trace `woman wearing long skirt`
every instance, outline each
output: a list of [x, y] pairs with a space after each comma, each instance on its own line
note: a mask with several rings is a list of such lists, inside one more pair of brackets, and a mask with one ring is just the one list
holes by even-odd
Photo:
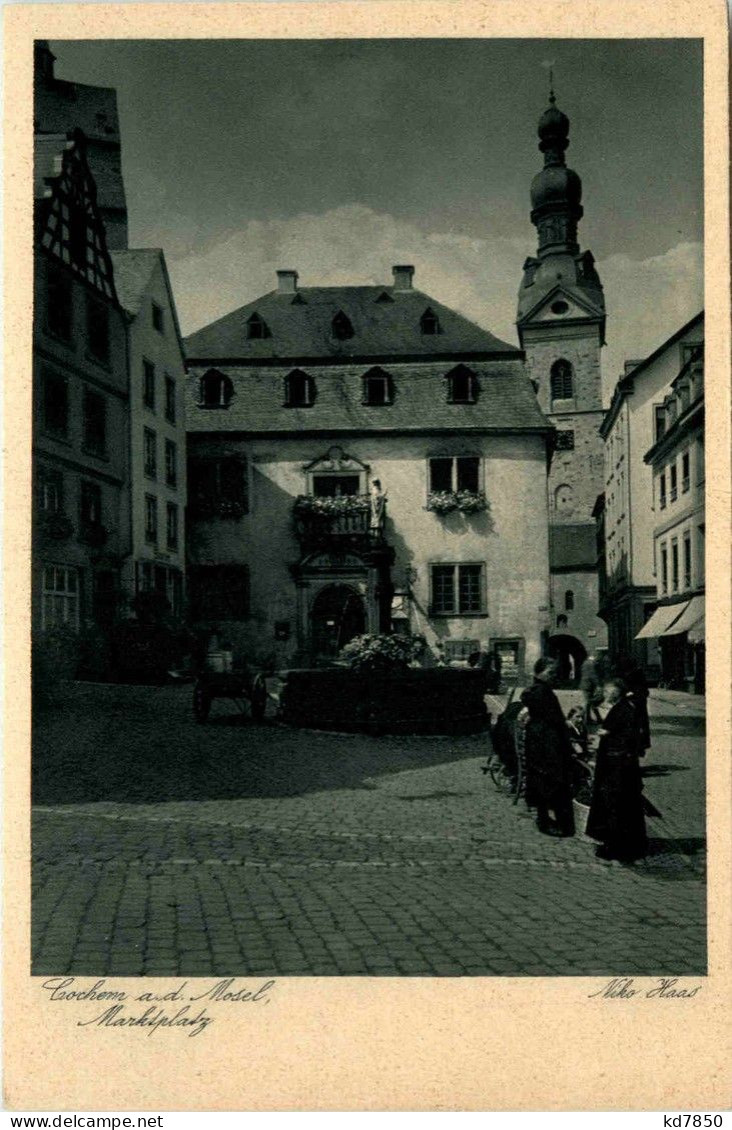
[[538, 660], [534, 669], [534, 682], [522, 695], [522, 702], [527, 711], [525, 745], [526, 769], [526, 803], [537, 811], [537, 825], [540, 831], [551, 836], [574, 836], [574, 817], [572, 799], [572, 777], [573, 753], [569, 734], [560, 703], [552, 688], [557, 676], [557, 665], [554, 660], [544, 657]]
[[643, 788], [639, 759], [642, 740], [639, 731], [637, 713], [620, 680], [608, 680], [604, 689], [605, 701], [610, 707], [599, 731], [600, 741], [597, 755], [592, 798], [587, 826], [587, 835], [601, 842], [594, 853], [600, 858], [632, 862], [646, 855], [647, 843], [642, 794]]

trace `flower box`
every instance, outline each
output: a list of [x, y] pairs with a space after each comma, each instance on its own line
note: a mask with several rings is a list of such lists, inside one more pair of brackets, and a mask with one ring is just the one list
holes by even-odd
[[463, 513], [476, 513], [489, 509], [489, 504], [483, 491], [476, 491], [461, 490], [459, 491], [434, 491], [429, 493], [427, 501], [426, 510], [441, 514], [446, 514], [457, 510]]

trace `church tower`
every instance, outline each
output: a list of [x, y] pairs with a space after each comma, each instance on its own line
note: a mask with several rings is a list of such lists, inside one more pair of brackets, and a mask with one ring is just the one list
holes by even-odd
[[549, 650], [559, 656], [565, 679], [577, 674], [584, 655], [606, 645], [606, 626], [599, 616], [598, 557], [593, 509], [604, 488], [604, 445], [598, 429], [603, 419], [600, 352], [605, 339], [605, 306], [602, 286], [590, 250], [581, 252], [577, 235], [578, 221], [583, 217], [581, 179], [564, 161], [569, 142], [569, 119], [557, 107], [553, 90], [548, 108], [538, 122], [539, 148], [544, 155], [544, 167], [531, 182], [531, 220], [538, 232], [538, 253], [526, 260], [519, 293], [517, 327], [526, 358], [526, 369], [536, 388], [539, 405], [557, 430], [556, 446], [548, 478], [550, 529], [550, 566], [553, 608]]

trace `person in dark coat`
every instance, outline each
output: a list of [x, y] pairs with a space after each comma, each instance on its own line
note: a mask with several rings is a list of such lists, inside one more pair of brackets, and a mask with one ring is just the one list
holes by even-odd
[[574, 836], [574, 816], [572, 800], [573, 754], [569, 733], [560, 703], [552, 688], [557, 678], [557, 662], [551, 658], [541, 657], [534, 666], [534, 682], [522, 695], [521, 701], [526, 709], [525, 727], [526, 799], [528, 806], [537, 809], [537, 826], [542, 833], [554, 836]]
[[622, 680], [636, 712], [640, 741], [639, 756], [643, 758], [651, 745], [649, 713], [648, 709], [649, 691], [648, 684], [642, 668], [629, 656], [623, 656], [618, 665], [618, 675]]
[[597, 754], [592, 797], [586, 832], [588, 836], [601, 842], [594, 853], [600, 858], [631, 862], [643, 857], [647, 850], [647, 842], [642, 791], [643, 787], [639, 761], [640, 740], [636, 710], [620, 679], [611, 679], [606, 682], [604, 690], [605, 701], [610, 707], [599, 731], [600, 741]]

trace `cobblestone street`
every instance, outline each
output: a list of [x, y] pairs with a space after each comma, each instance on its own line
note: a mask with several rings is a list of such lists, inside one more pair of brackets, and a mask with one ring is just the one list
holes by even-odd
[[230, 703], [216, 703], [207, 725], [196, 725], [190, 710], [191, 687], [143, 688], [69, 684], [64, 707], [38, 712], [34, 743], [33, 878], [33, 972], [37, 974], [122, 975], [532, 975], [701, 974], [706, 970], [704, 859], [704, 700], [666, 691], [651, 692], [653, 747], [646, 761], [646, 794], [664, 815], [649, 821], [651, 856], [634, 867], [597, 861], [588, 839], [554, 840], [539, 835], [522, 802], [516, 808], [482, 773], [488, 737], [379, 738], [288, 730], [269, 720], [258, 726], [235, 714]]

